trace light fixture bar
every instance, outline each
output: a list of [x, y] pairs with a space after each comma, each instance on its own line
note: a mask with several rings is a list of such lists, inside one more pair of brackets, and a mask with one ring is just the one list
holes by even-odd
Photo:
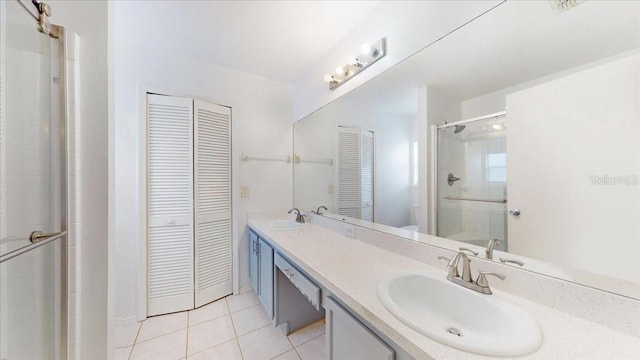
[[350, 57], [348, 63], [342, 66], [337, 67], [333, 75], [326, 74], [323, 79], [329, 83], [329, 89], [333, 90], [365, 69], [386, 55], [386, 39], [383, 37], [371, 45], [364, 43], [360, 49], [360, 54], [356, 57]]

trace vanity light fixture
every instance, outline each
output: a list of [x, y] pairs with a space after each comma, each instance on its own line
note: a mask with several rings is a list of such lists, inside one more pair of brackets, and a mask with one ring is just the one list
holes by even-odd
[[333, 90], [386, 55], [386, 38], [381, 38], [373, 44], [363, 43], [360, 48], [360, 53], [357, 57], [349, 56], [345, 65], [337, 67], [333, 75], [327, 74], [324, 75], [324, 81], [329, 83], [329, 89]]

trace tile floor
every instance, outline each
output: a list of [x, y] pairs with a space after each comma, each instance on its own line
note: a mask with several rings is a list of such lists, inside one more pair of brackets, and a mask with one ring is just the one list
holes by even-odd
[[140, 359], [169, 360], [192, 359], [255, 360], [324, 360], [325, 330], [325, 321], [320, 321], [287, 336], [280, 330], [274, 327], [253, 291], [247, 291], [240, 294], [229, 296], [195, 310], [153, 317], [139, 323], [119, 326], [116, 332], [116, 342], [115, 359]]

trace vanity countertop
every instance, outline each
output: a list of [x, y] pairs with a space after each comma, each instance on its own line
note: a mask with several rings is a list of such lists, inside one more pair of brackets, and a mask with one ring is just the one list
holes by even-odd
[[[300, 230], [290, 231], [270, 230], [263, 225], [268, 222], [289, 217], [283, 216], [252, 214], [249, 218], [249, 226], [276, 246], [279, 251], [289, 258], [360, 316], [417, 359], [486, 359], [490, 357], [473, 354], [441, 344], [411, 329], [391, 314], [378, 299], [377, 290], [379, 282], [384, 278], [396, 272], [412, 270], [438, 271], [446, 277], [445, 266], [437, 268], [390, 251], [336, 233], [317, 225], [308, 223]], [[527, 309], [540, 325], [543, 335], [543, 343], [540, 349], [533, 353], [519, 358], [524, 359], [636, 359], [640, 354], [640, 339], [632, 336], [499, 290], [494, 290], [494, 296], [500, 296]]]

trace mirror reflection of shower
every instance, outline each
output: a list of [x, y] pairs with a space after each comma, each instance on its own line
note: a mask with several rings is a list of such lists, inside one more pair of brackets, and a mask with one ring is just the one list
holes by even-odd
[[490, 239], [495, 238], [501, 240], [498, 249], [506, 251], [508, 247], [507, 234], [507, 215], [506, 196], [507, 192], [506, 165], [506, 119], [505, 112], [437, 126], [437, 158], [436, 162], [437, 180], [437, 216], [436, 235], [479, 246], [486, 247]]

